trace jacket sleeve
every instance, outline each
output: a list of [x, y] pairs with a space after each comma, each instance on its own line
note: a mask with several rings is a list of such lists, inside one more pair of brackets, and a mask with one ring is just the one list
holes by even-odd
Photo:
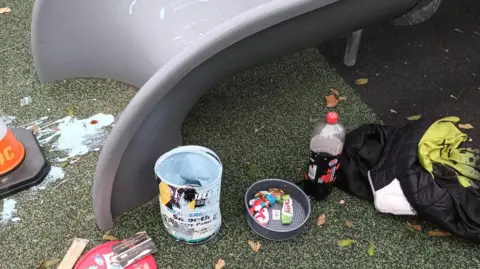
[[340, 158], [340, 167], [336, 181], [333, 185], [347, 192], [366, 200], [373, 201], [373, 196], [368, 177], [368, 171], [376, 165], [382, 156], [388, 136], [394, 131], [393, 127], [377, 125], [378, 124], [369, 124], [361, 126], [350, 133], [346, 137], [344, 149]]

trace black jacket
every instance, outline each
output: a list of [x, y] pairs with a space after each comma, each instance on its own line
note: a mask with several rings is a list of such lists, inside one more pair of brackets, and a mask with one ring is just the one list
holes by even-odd
[[[388, 185], [395, 179], [399, 181], [403, 194], [410, 205], [420, 217], [431, 222], [437, 226], [454, 234], [480, 242], [480, 193], [478, 189], [472, 187], [466, 188], [462, 187], [456, 177], [456, 173], [447, 166], [436, 164], [434, 168], [434, 177], [423, 168], [418, 161], [417, 148], [420, 140], [432, 122], [417, 121], [400, 128], [371, 124], [361, 126], [347, 135], [343, 153], [339, 160], [341, 165], [335, 185], [339, 188], [367, 200], [374, 201], [372, 188], [379, 190]], [[369, 174], [373, 185], [369, 184]]]

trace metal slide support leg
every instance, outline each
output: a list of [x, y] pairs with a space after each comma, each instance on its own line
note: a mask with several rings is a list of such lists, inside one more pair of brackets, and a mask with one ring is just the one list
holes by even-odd
[[355, 65], [359, 47], [363, 30], [364, 29], [361, 29], [351, 33], [348, 38], [347, 43], [346, 50], [344, 56], [344, 63], [345, 65], [350, 67]]

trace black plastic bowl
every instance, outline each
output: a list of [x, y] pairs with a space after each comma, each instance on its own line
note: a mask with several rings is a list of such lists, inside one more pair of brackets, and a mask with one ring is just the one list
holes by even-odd
[[[305, 225], [311, 214], [311, 205], [308, 196], [297, 186], [293, 183], [284, 180], [276, 179], [266, 179], [257, 182], [250, 186], [245, 195], [244, 201], [245, 211], [245, 216], [248, 224], [255, 233], [264, 238], [275, 241], [282, 241], [290, 239], [294, 237], [303, 231]], [[262, 226], [249, 212], [249, 206], [248, 202], [255, 197], [255, 194], [260, 191], [267, 191], [271, 188], [281, 188], [292, 198], [293, 210], [293, 220], [291, 224], [287, 225], [281, 224], [280, 220], [272, 220], [272, 210], [281, 210], [282, 206], [281, 204], [277, 203], [268, 208], [270, 216], [270, 219], [266, 227]]]

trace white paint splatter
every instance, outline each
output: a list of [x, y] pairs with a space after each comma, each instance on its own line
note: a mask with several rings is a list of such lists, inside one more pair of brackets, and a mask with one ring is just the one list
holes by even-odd
[[10, 221], [18, 221], [21, 219], [18, 217], [13, 217], [15, 216], [17, 212], [16, 207], [15, 207], [17, 202], [15, 200], [11, 199], [4, 199], [3, 202], [3, 210], [1, 216], [1, 223], [4, 224], [8, 223]]
[[63, 179], [65, 175], [64, 170], [60, 167], [53, 166], [52, 165], [51, 170], [47, 176], [42, 183], [32, 188], [32, 189], [37, 190], [42, 190], [47, 188], [50, 184], [59, 180]]
[[51, 122], [49, 122], [44, 124], [38, 123], [39, 131], [37, 138], [42, 145], [48, 144], [52, 141], [51, 151], [59, 151], [64, 152], [67, 156], [61, 158], [57, 158], [57, 161], [62, 162], [76, 156], [84, 155], [93, 150], [102, 146], [109, 132], [104, 127], [112, 125], [115, 119], [113, 115], [100, 113], [85, 119], [80, 120], [74, 117], [70, 116]]
[[0, 116], [0, 120], [4, 122], [8, 126], [12, 125], [13, 123], [16, 119], [16, 117], [14, 116]]
[[28, 105], [32, 102], [32, 98], [31, 96], [27, 96], [23, 98], [20, 101], [20, 106], [23, 107]]

